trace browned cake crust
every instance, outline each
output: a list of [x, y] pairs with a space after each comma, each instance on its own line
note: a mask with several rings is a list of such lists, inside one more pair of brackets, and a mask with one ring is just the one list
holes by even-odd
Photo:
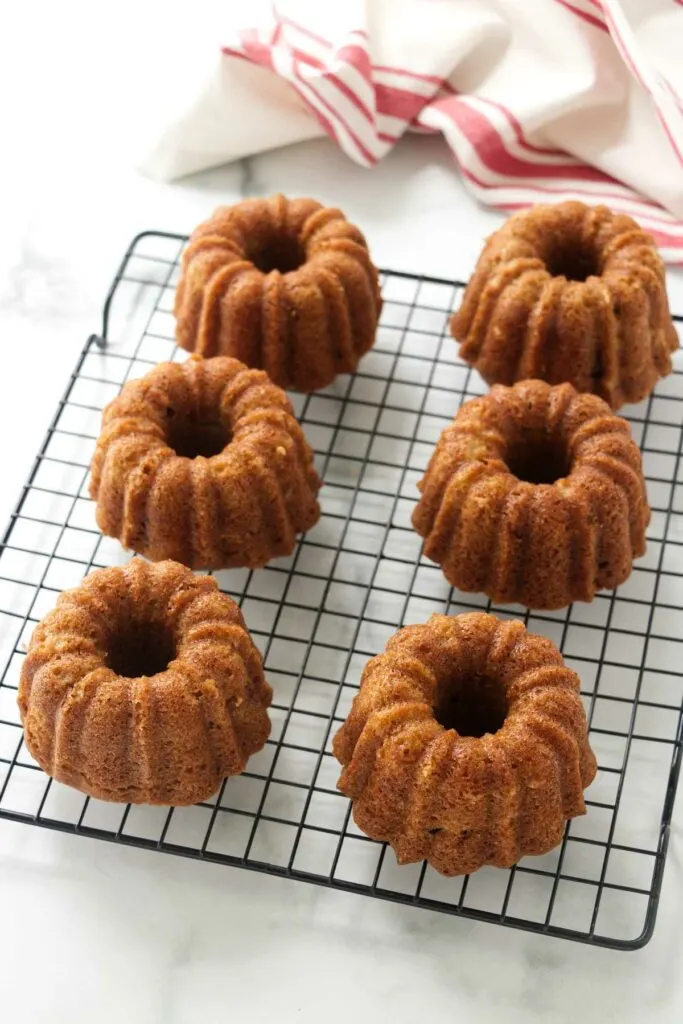
[[313, 456], [285, 393], [261, 371], [249, 370], [239, 361], [225, 357], [205, 361], [194, 357], [183, 364], [161, 363], [140, 380], [129, 382], [104, 411], [101, 434], [92, 463], [90, 493], [97, 502], [97, 522], [103, 533], [119, 539], [124, 546], [155, 560], [170, 558], [195, 568], [259, 567], [276, 557], [291, 554], [298, 534], [312, 528], [321, 513], [315, 496], [321, 484], [313, 467]]
[[523, 379], [539, 378], [554, 384], [569, 381], [580, 391], [598, 394], [615, 410], [626, 402], [638, 402], [649, 394], [659, 378], [672, 372], [671, 354], [680, 344], [668, 310], [664, 265], [652, 237], [628, 216], [573, 201], [552, 205], [541, 205], [514, 215], [487, 241], [459, 308], [451, 320], [451, 332], [460, 343], [460, 355], [477, 369], [487, 382], [510, 384]]
[[538, 609], [562, 608], [575, 600], [591, 601], [598, 589], [616, 587], [630, 576], [633, 559], [645, 553], [645, 531], [650, 518], [639, 450], [632, 438], [629, 425], [596, 396], [577, 393], [569, 383], [553, 387], [541, 381], [524, 381], [510, 388], [498, 385], [487, 395], [465, 403], [441, 435], [419, 487], [423, 494], [411, 518], [416, 531], [425, 539], [424, 554], [441, 566], [448, 581], [461, 590], [484, 592], [497, 603], [516, 602]]
[[288, 199], [278, 194], [270, 199], [250, 199], [231, 207], [221, 207], [194, 231], [182, 260], [182, 272], [176, 295], [177, 341], [184, 348], [207, 357], [223, 354], [237, 357], [249, 366], [265, 369], [272, 380], [283, 387], [307, 392], [327, 386], [338, 374], [354, 372], [361, 356], [373, 345], [381, 306], [377, 271], [371, 261], [364, 235], [337, 209], [326, 208], [312, 199]]
[[202, 801], [216, 791], [225, 777], [243, 772], [249, 756], [262, 748], [271, 730], [267, 712], [273, 693], [264, 678], [261, 656], [251, 639], [236, 602], [220, 592], [213, 577], [195, 577], [189, 569], [171, 561], [150, 565], [136, 558], [126, 566], [95, 570], [78, 588], [60, 594], [56, 606], [35, 629], [21, 673], [18, 698], [28, 749], [43, 769], [54, 778], [99, 799], [127, 802], [180, 805]]
[[344, 767], [338, 784], [341, 791], [352, 799], [354, 821], [367, 836], [390, 843], [400, 864], [425, 860], [445, 875], [467, 874], [486, 864], [508, 867], [527, 854], [543, 854], [561, 842], [565, 820], [585, 813], [583, 790], [596, 775], [596, 762], [589, 746], [578, 676], [564, 665], [561, 654], [548, 639], [528, 633], [520, 621], [502, 621], [480, 612], [452, 617], [434, 614], [428, 623], [400, 629], [389, 641], [384, 653], [368, 661], [349, 716], [334, 739], [333, 752]]

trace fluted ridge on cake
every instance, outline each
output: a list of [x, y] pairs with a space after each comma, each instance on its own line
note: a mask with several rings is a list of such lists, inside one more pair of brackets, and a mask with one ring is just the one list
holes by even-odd
[[496, 603], [517, 602], [532, 608], [561, 608], [575, 600], [591, 601], [597, 590], [616, 587], [629, 577], [634, 559], [644, 554], [649, 513], [640, 452], [632, 437], [629, 425], [596, 396], [577, 393], [569, 383], [553, 387], [541, 381], [523, 381], [510, 388], [497, 384], [488, 395], [466, 402], [439, 439], [419, 487], [422, 495], [411, 519], [416, 530], [425, 539], [424, 554], [441, 566], [448, 581], [461, 590], [487, 593]]
[[540, 205], [513, 215], [486, 243], [459, 308], [450, 321], [452, 334], [460, 343], [460, 356], [476, 368], [488, 383], [511, 384], [522, 379], [539, 378], [553, 384], [570, 381], [579, 391], [598, 394], [615, 410], [627, 402], [639, 402], [650, 393], [658, 380], [672, 371], [672, 354], [680, 343], [669, 313], [664, 265], [653, 238], [626, 214], [614, 214], [605, 206], [589, 207], [575, 200], [553, 205]]
[[237, 604], [219, 590], [213, 577], [197, 577], [185, 567], [170, 561], [149, 564], [136, 558], [126, 566], [95, 570], [78, 588], [60, 594], [56, 606], [35, 628], [22, 669], [18, 697], [27, 747], [43, 769], [54, 778], [102, 800], [164, 804], [188, 804], [203, 800], [216, 791], [224, 778], [244, 771], [249, 756], [263, 747], [271, 729], [267, 710], [273, 694], [264, 677], [261, 657], [250, 637]]
[[182, 259], [182, 271], [176, 294], [177, 341], [182, 347], [206, 357], [223, 354], [236, 357], [251, 367], [261, 368], [282, 387], [310, 392], [328, 385], [338, 374], [354, 372], [361, 356], [373, 345], [381, 306], [377, 271], [372, 262], [364, 236], [338, 209], [326, 208], [312, 199], [288, 199], [280, 194], [269, 199], [249, 199], [231, 207], [221, 207], [193, 232]]
[[[596, 775], [596, 762], [588, 744], [584, 709], [579, 694], [579, 679], [548, 639], [528, 633], [520, 621], [501, 621], [482, 612], [455, 616], [434, 615], [426, 624], [404, 627], [391, 638], [384, 652], [368, 662], [350, 713], [333, 741], [334, 754], [343, 766], [338, 788], [352, 800], [354, 821], [367, 836], [390, 843], [400, 864], [426, 859], [439, 871], [447, 875], [467, 873], [487, 864], [508, 868], [524, 855], [545, 853], [561, 841], [566, 819], [585, 813], [583, 791]], [[498, 703], [496, 728], [489, 731], [476, 702]], [[464, 722], [469, 714], [473, 735], [441, 723], [453, 711]]]
[[101, 433], [91, 467], [90, 494], [97, 501], [96, 520], [103, 533], [120, 539], [122, 545], [155, 560], [171, 558], [194, 568], [258, 567], [295, 549], [296, 535], [314, 526], [320, 513], [316, 495], [321, 483], [313, 466], [313, 456], [285, 393], [261, 371], [247, 369], [241, 362], [227, 357], [205, 360], [195, 357], [182, 364], [161, 363], [140, 380], [129, 382], [104, 411]]

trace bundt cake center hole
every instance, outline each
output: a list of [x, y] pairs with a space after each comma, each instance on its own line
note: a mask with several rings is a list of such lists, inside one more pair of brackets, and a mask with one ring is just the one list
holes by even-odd
[[461, 736], [480, 737], [488, 733], [496, 733], [502, 726], [507, 715], [508, 705], [503, 686], [497, 680], [484, 676], [472, 675], [465, 679], [457, 678], [449, 681], [443, 686], [434, 710], [436, 720], [446, 729], [453, 729]]
[[169, 664], [176, 656], [175, 642], [171, 632], [168, 628], [158, 623], [132, 620], [122, 624], [110, 639], [107, 660], [109, 666], [117, 675], [129, 678], [155, 675], [166, 670]]
[[589, 247], [568, 240], [560, 244], [554, 246], [546, 260], [546, 266], [550, 274], [555, 277], [563, 276], [568, 280], [582, 282], [591, 276], [601, 274], [595, 254]]
[[210, 419], [198, 419], [191, 417], [175, 415], [169, 411], [167, 433], [167, 440], [169, 445], [179, 456], [192, 459], [201, 456], [209, 458], [222, 452], [231, 440], [231, 433], [220, 420]]
[[286, 235], [279, 235], [269, 239], [266, 243], [254, 248], [249, 254], [249, 258], [260, 271], [266, 274], [276, 270], [283, 274], [296, 270], [304, 263], [306, 258], [305, 253], [297, 238]]
[[526, 436], [522, 438], [507, 451], [506, 462], [509, 470], [517, 479], [534, 484], [551, 484], [568, 475], [570, 468], [566, 453], [556, 441], [544, 435], [540, 436], [529, 431]]

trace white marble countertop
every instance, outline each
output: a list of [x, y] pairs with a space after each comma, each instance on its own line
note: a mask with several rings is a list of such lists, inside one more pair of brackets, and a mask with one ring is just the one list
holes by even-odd
[[[120, 847], [0, 821], [0, 1015], [11, 1021], [20, 1013], [30, 1023], [135, 1020], [143, 1024], [232, 1019], [301, 1021], [392, 1020], [543, 1022], [568, 1021], [675, 1024], [683, 1019], [680, 924], [683, 913], [683, 820], [678, 799], [655, 938], [638, 954], [618, 953], [461, 920], [214, 865]], [[300, 193], [339, 205], [365, 230], [378, 264], [453, 278], [468, 275], [484, 235], [501, 220], [498, 214], [478, 208], [464, 192], [445, 146], [435, 138], [411, 138], [372, 173], [353, 166], [325, 141], [274, 153], [170, 186], [147, 181], [134, 173], [117, 119], [112, 60], [81, 53], [69, 72], [60, 73], [49, 30], [31, 58], [54, 70], [54, 90], [39, 86], [14, 63], [13, 95], [22, 94], [13, 126], [22, 157], [0, 171], [0, 334], [3, 346], [0, 404], [3, 468], [0, 519], [5, 522], [86, 335], [99, 327], [102, 302], [113, 272], [131, 236], [146, 227], [186, 232], [218, 202], [230, 202], [245, 194]], [[671, 294], [683, 309], [683, 282], [674, 275]], [[78, 97], [78, 115], [68, 111]]]

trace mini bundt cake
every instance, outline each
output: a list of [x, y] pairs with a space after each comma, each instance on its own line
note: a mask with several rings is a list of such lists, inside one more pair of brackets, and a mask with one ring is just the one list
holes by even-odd
[[561, 842], [566, 819], [585, 813], [583, 791], [596, 775], [596, 762], [588, 744], [586, 722], [577, 675], [564, 665], [561, 654], [548, 639], [528, 633], [521, 621], [501, 621], [482, 612], [454, 616], [434, 615], [426, 624], [404, 627], [389, 640], [385, 652], [367, 662], [349, 717], [334, 739], [333, 751], [343, 766], [338, 788], [353, 801], [353, 818], [360, 829], [371, 838], [391, 843], [400, 864], [424, 860], [445, 875], [467, 874], [487, 864], [507, 868], [528, 854], [543, 854]]
[[173, 559], [194, 568], [259, 567], [276, 557], [291, 554], [298, 534], [312, 528], [321, 513], [315, 496], [321, 484], [313, 467], [313, 456], [284, 392], [270, 381], [263, 371], [249, 370], [237, 360], [225, 357], [205, 361], [195, 357], [182, 364], [161, 363], [141, 379], [129, 382], [103, 412], [102, 430], [91, 465], [90, 495], [97, 501], [96, 518], [101, 530], [127, 547], [153, 560]]
[[307, 392], [327, 386], [338, 374], [354, 372], [361, 357], [373, 345], [381, 306], [377, 269], [372, 264], [363, 234], [337, 209], [326, 208], [312, 199], [288, 199], [280, 195], [267, 199], [249, 199], [231, 207], [221, 207], [193, 232], [183, 258], [175, 305], [178, 344], [207, 358], [220, 354], [237, 357], [250, 367], [265, 369], [272, 380], [283, 387]]
[[419, 487], [422, 495], [411, 519], [416, 530], [425, 540], [424, 553], [441, 566], [448, 581], [460, 590], [484, 592], [497, 603], [516, 602], [538, 609], [558, 609], [576, 600], [591, 601], [598, 589], [618, 587], [631, 573], [633, 559], [645, 553], [645, 534], [650, 515], [639, 451], [626, 421], [614, 414], [603, 400], [594, 395], [578, 394], [569, 383], [553, 387], [541, 381], [525, 381], [508, 388], [499, 384], [487, 395], [465, 403], [441, 435]]
[[21, 672], [18, 699], [28, 749], [44, 771], [56, 779], [99, 799], [124, 802], [182, 805], [204, 800], [217, 790], [225, 777], [243, 772], [249, 756], [262, 748], [271, 732], [268, 711], [273, 693], [264, 678], [262, 660], [234, 600], [219, 591], [214, 578], [194, 576], [189, 569], [171, 561], [149, 564], [136, 558], [126, 566], [96, 570], [76, 588], [60, 595], [55, 608], [35, 628]]
[[539, 378], [553, 384], [570, 381], [579, 391], [598, 394], [615, 410], [626, 402], [638, 402], [649, 394], [659, 378], [672, 372], [671, 354], [680, 344], [669, 313], [665, 282], [665, 268], [652, 237], [625, 214], [614, 214], [605, 206], [590, 207], [571, 201], [518, 212], [488, 239], [458, 310], [451, 319], [451, 332], [461, 344], [460, 354], [489, 383], [511, 384], [522, 379]]

